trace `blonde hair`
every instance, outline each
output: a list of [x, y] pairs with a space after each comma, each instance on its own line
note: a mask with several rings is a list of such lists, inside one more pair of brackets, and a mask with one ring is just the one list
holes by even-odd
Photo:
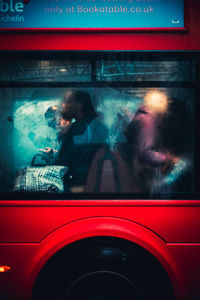
[[144, 98], [144, 104], [147, 108], [148, 109], [153, 113], [158, 114], [166, 113], [168, 111], [169, 101], [167, 95], [163, 92], [156, 90], [154, 90], [147, 93]]

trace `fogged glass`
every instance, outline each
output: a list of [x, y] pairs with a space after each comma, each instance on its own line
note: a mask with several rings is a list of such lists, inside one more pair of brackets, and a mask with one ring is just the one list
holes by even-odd
[[[7, 192], [15, 191], [19, 192], [84, 193], [125, 193], [153, 195], [159, 193], [171, 194], [178, 193], [193, 193], [194, 155], [194, 132], [195, 92], [194, 88], [160, 88], [156, 89], [146, 88], [110, 88], [90, 88], [77, 89], [89, 93], [97, 118], [81, 119], [88, 124], [83, 126], [83, 130], [75, 132], [77, 120], [73, 119], [69, 121], [63, 118], [60, 113], [66, 88], [1, 88], [0, 93], [1, 108], [0, 113], [1, 130], [0, 135], [1, 140], [0, 155], [0, 192]], [[73, 166], [74, 173], [78, 169], [83, 160], [85, 172], [79, 172], [81, 179], [73, 180], [70, 170]], [[64, 163], [55, 163], [56, 157], [60, 155], [61, 148], [66, 150], [64, 157], [71, 155], [69, 165], [63, 160], [58, 161]], [[92, 149], [93, 156], [87, 156], [87, 149]], [[47, 147], [52, 151], [47, 155], [43, 150]], [[79, 155], [73, 157], [73, 151]], [[153, 104], [149, 104], [153, 100]]]

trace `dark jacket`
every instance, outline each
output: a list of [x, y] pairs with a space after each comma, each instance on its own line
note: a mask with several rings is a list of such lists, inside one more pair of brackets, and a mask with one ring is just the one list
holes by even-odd
[[65, 181], [72, 185], [75, 185], [80, 183], [84, 183], [85, 179], [86, 179], [89, 167], [90, 167], [91, 161], [97, 150], [102, 145], [106, 142], [106, 138], [107, 132], [105, 126], [96, 118], [91, 118], [87, 117], [79, 121], [72, 123], [67, 131], [62, 138], [60, 149], [55, 160], [55, 165], [64, 165], [69, 167], [69, 171], [65, 177]]

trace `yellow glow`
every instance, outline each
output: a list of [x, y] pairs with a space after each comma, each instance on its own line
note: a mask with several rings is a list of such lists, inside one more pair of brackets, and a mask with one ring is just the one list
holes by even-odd
[[11, 267], [7, 266], [0, 266], [0, 273], [10, 272], [11, 271]]
[[161, 114], [167, 112], [169, 103], [167, 96], [164, 92], [157, 91], [154, 91], [147, 93], [144, 98], [144, 105], [152, 112], [157, 114]]

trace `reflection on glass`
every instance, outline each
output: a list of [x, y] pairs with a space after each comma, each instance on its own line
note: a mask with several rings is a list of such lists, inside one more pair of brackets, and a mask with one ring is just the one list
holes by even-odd
[[56, 60], [41, 60], [33, 59], [35, 60], [25, 59], [17, 59], [8, 61], [0, 60], [0, 81], [20, 81], [43, 82], [58, 82], [83, 82], [91, 80], [91, 63], [85, 60], [81, 61], [71, 60], [62, 60], [64, 59]]
[[169, 60], [165, 61], [161, 59], [157, 61], [131, 60], [125, 61], [117, 60], [114, 56], [112, 60], [105, 60], [103, 59], [97, 62], [97, 79], [100, 81], [195, 81], [195, 65], [193, 62], [185, 61], [171, 61]]

